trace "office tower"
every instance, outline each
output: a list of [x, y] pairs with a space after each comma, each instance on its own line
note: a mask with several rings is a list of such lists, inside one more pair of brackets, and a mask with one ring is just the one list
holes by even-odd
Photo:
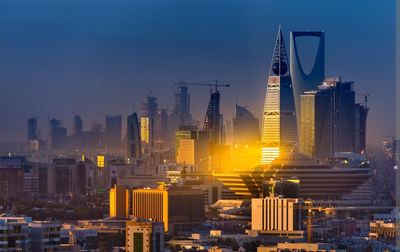
[[183, 84], [178, 86], [178, 89], [176, 93], [175, 91], [175, 106], [173, 111], [172, 112], [171, 116], [173, 119], [172, 124], [173, 130], [177, 130], [180, 126], [188, 126], [192, 125], [192, 115], [190, 111], [190, 95], [188, 91], [188, 87]]
[[[147, 95], [146, 100], [142, 105], [142, 114], [141, 118], [148, 118], [144, 120], [147, 120], [146, 124], [148, 129], [146, 134], [148, 134], [148, 135], [147, 139], [142, 137], [142, 141], [144, 141], [149, 144], [151, 149], [153, 146], [154, 136], [156, 132], [157, 117], [158, 107], [157, 98], [153, 96]], [[142, 119], [141, 119], [141, 123], [142, 123]]]
[[5, 199], [16, 198], [20, 198], [24, 196], [24, 172], [23, 165], [27, 160], [23, 157], [5, 156], [0, 158], [0, 197]]
[[38, 140], [38, 136], [37, 119], [35, 118], [29, 118], [27, 122], [27, 135], [28, 143], [31, 140]]
[[284, 234], [288, 236], [292, 236], [295, 234], [302, 235], [303, 231], [301, 231], [301, 213], [299, 205], [300, 205], [299, 199], [295, 198], [284, 198], [272, 196], [273, 197], [259, 198], [252, 198], [251, 203], [251, 220], [252, 230], [259, 231], [265, 234], [275, 235], [280, 236]]
[[150, 130], [151, 132], [150, 125], [150, 118], [148, 117], [141, 117], [140, 120], [140, 137], [143, 143], [150, 144], [150, 134], [151, 136]]
[[362, 105], [363, 104], [356, 104], [355, 107], [355, 152], [358, 153], [364, 153], [366, 149], [366, 133], [367, 117], [369, 109], [366, 104]]
[[[318, 86], [324, 81], [325, 69], [325, 38], [323, 31], [295, 31], [290, 33], [290, 71], [293, 88], [295, 103], [296, 111], [297, 115], [301, 115], [300, 106], [300, 96], [306, 91], [316, 90]], [[299, 52], [297, 44], [297, 38], [301, 37], [310, 37], [319, 38], [318, 48], [313, 66], [310, 72], [306, 73], [300, 61]], [[298, 131], [300, 128], [300, 116], [297, 116]]]
[[116, 148], [120, 147], [122, 133], [121, 135], [122, 127], [122, 116], [120, 115], [106, 115], [105, 120], [105, 134], [106, 146], [112, 148]]
[[32, 246], [32, 251], [59, 251], [60, 242], [60, 233], [61, 223], [53, 221], [34, 221], [29, 223], [29, 228], [31, 236]]
[[169, 146], [170, 142], [170, 121], [168, 113], [166, 109], [162, 109], [158, 111], [158, 115], [157, 132], [157, 140], [161, 141], [161, 143], [165, 146]]
[[48, 193], [54, 193], [59, 196], [64, 197], [76, 197], [80, 195], [84, 195], [86, 192], [86, 180], [87, 178], [85, 165], [81, 162], [77, 163], [74, 158], [55, 158], [52, 162], [51, 166], [48, 173]]
[[279, 28], [278, 34], [276, 39], [268, 80], [263, 115], [262, 142], [261, 164], [268, 164], [282, 153], [289, 152], [295, 149], [297, 144], [297, 132], [295, 106], [294, 102], [291, 78], [289, 71], [289, 64], [281, 28]]
[[83, 122], [80, 116], [78, 115], [74, 115], [73, 124], [73, 135], [81, 135], [83, 131]]
[[110, 212], [109, 213], [111, 218], [122, 219], [127, 219], [129, 215], [129, 190], [127, 189], [123, 186], [119, 185], [115, 185], [114, 187], [110, 189], [109, 195], [110, 209], [109, 207]]
[[[328, 78], [320, 85], [318, 90], [305, 92], [301, 97], [301, 115], [300, 140], [301, 138], [300, 148], [301, 152], [311, 157], [319, 159], [323, 159], [335, 157], [335, 153], [344, 152], [355, 152], [356, 134], [356, 114], [355, 93], [353, 89], [353, 82], [342, 82], [340, 78]], [[360, 122], [358, 125], [361, 126]]]
[[136, 113], [132, 113], [127, 119], [127, 158], [132, 160], [133, 159], [139, 159], [141, 156], [141, 129], [139, 126], [138, 118]]
[[30, 218], [18, 217], [0, 217], [0, 228], [1, 232], [0, 234], [1, 240], [0, 247], [0, 251], [32, 251], [31, 245], [31, 241], [28, 224], [31, 221]]
[[[191, 130], [187, 129], [189, 130], [177, 130], [175, 133], [175, 156], [176, 160], [178, 160], [179, 152], [180, 154], [180, 149], [181, 141], [184, 140], [193, 140], [197, 139], [197, 131]], [[207, 143], [208, 145], [208, 140]]]
[[[201, 226], [204, 219], [204, 192], [201, 190], [197, 190], [189, 188], [174, 188], [176, 187], [166, 188], [162, 185], [156, 189], [135, 189], [132, 193], [132, 199], [133, 217], [155, 221], [156, 222], [164, 222], [164, 231], [172, 233], [187, 230], [192, 230]], [[185, 201], [185, 205], [181, 203]]]
[[126, 221], [126, 243], [125, 247], [127, 252], [164, 252], [164, 227], [162, 222], [138, 221]]
[[49, 121], [50, 134], [50, 145], [52, 149], [61, 149], [65, 147], [67, 134], [67, 130], [66, 128], [61, 126], [61, 121], [54, 118]]
[[213, 89], [215, 90], [211, 90], [210, 97], [210, 99], [205, 117], [203, 128], [203, 130], [209, 132], [210, 136], [210, 141], [213, 145], [217, 145], [222, 144], [223, 128], [223, 118], [221, 113], [220, 115], [220, 94], [217, 88]]
[[246, 145], [251, 145], [256, 143], [260, 140], [259, 121], [246, 107], [240, 106], [236, 104], [235, 111], [235, 116], [233, 119], [233, 139], [235, 144]]
[[177, 163], [181, 163], [181, 164], [194, 166], [195, 164], [195, 140], [193, 139], [181, 139], [178, 151], [177, 158]]

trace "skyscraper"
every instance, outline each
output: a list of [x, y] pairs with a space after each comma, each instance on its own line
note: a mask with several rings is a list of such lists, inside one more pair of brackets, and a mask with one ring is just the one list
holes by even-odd
[[122, 120], [122, 116], [120, 115], [106, 115], [105, 120], [105, 125], [106, 129], [105, 130], [105, 138], [107, 147], [116, 148], [120, 146], [121, 142]]
[[[157, 123], [156, 121], [157, 119], [158, 106], [157, 99], [156, 97], [148, 95], [146, 98], [146, 100], [142, 105], [142, 110], [141, 123], [142, 125], [142, 120], [143, 118], [147, 118], [148, 124], [148, 139], [147, 143], [150, 144], [150, 148], [154, 147], [153, 146], [154, 136], [156, 130], [155, 127]], [[142, 138], [143, 142], [146, 139]]]
[[297, 132], [295, 106], [292, 87], [291, 78], [289, 71], [289, 64], [281, 28], [279, 28], [278, 34], [276, 40], [269, 75], [265, 100], [263, 116], [262, 139], [262, 151], [261, 164], [268, 164], [282, 153], [295, 149], [297, 144]]
[[83, 122], [80, 116], [79, 115], [75, 115], [74, 117], [73, 126], [73, 135], [77, 135], [75, 136], [82, 134], [83, 130]]
[[66, 142], [67, 130], [66, 128], [61, 126], [61, 121], [54, 118], [49, 121], [49, 126], [50, 130], [49, 134], [51, 147], [53, 149], [61, 149], [65, 147]]
[[210, 99], [207, 110], [204, 122], [203, 129], [204, 131], [209, 132], [210, 136], [211, 143], [216, 144], [218, 144], [217, 145], [222, 143], [222, 132], [223, 128], [222, 121], [223, 123], [222, 114], [220, 114], [220, 94], [216, 86], [215, 89], [216, 90], [212, 90], [210, 95]]
[[179, 126], [190, 126], [192, 123], [192, 116], [190, 110], [190, 95], [188, 91], [188, 87], [183, 84], [178, 86], [178, 89], [176, 93], [175, 91], [175, 107], [173, 112], [172, 113], [175, 122], [174, 127], [175, 130], [179, 128]]
[[305, 92], [301, 97], [300, 151], [308, 156], [323, 159], [334, 157], [337, 152], [361, 152], [360, 135], [356, 136], [357, 128], [359, 133], [365, 130], [366, 112], [362, 108], [355, 104], [355, 93], [353, 89], [353, 82], [342, 82], [340, 78], [328, 78], [320, 85], [318, 90]]
[[233, 137], [234, 143], [237, 143], [246, 145], [253, 144], [260, 140], [259, 120], [247, 109], [244, 107], [236, 104], [235, 111], [235, 116], [233, 119]]
[[[325, 54], [324, 31], [295, 31], [290, 33], [290, 71], [296, 108], [297, 115], [301, 115], [300, 108], [300, 96], [306, 91], [316, 90], [318, 86], [324, 81], [325, 69]], [[310, 72], [306, 73], [302, 65], [300, 60], [298, 47], [296, 42], [298, 37], [314, 37], [319, 38], [319, 42], [315, 60], [312, 68]], [[297, 116], [297, 122], [299, 128], [300, 126], [300, 116]]]
[[139, 159], [141, 156], [141, 147], [140, 130], [138, 118], [136, 113], [132, 113], [127, 119], [127, 157], [130, 159]]
[[33, 140], [38, 140], [38, 134], [37, 123], [37, 119], [35, 118], [29, 118], [27, 121], [27, 139], [28, 141]]

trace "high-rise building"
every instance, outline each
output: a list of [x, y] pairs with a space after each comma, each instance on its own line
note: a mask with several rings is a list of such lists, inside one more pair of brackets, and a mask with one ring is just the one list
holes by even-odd
[[38, 140], [38, 136], [37, 119], [35, 118], [29, 118], [27, 122], [27, 137], [28, 143], [31, 140]]
[[181, 163], [181, 164], [194, 166], [195, 164], [195, 140], [193, 139], [181, 139], [177, 156], [177, 163]]
[[178, 89], [176, 93], [175, 91], [175, 106], [171, 116], [173, 119], [173, 130], [177, 130], [180, 126], [188, 126], [192, 125], [192, 116], [190, 110], [190, 94], [189, 94], [187, 85], [183, 84], [178, 86]]
[[220, 115], [220, 95], [219, 91], [216, 86], [215, 90], [211, 90], [210, 99], [205, 117], [203, 128], [203, 130], [209, 132], [210, 136], [210, 142], [215, 145], [217, 145], [222, 144], [223, 140], [223, 117], [221, 113]]
[[112, 218], [123, 219], [127, 219], [129, 215], [129, 190], [124, 187], [124, 186], [119, 185], [115, 185], [114, 187], [110, 189], [109, 195], [110, 209], [109, 207], [110, 213], [110, 217]]
[[83, 122], [80, 116], [78, 115], [74, 115], [73, 126], [73, 135], [81, 135], [83, 131]]
[[151, 132], [150, 125], [150, 118], [148, 117], [141, 117], [140, 120], [140, 139], [141, 139], [143, 143], [150, 144], [150, 134], [151, 136], [150, 130]]
[[356, 104], [355, 109], [355, 152], [357, 153], [361, 153], [365, 152], [366, 148], [366, 133], [367, 117], [369, 109], [366, 104], [362, 105], [363, 104]]
[[0, 197], [6, 199], [23, 197], [24, 193], [24, 173], [23, 164], [27, 160], [23, 157], [5, 156], [0, 158]]
[[50, 135], [49, 133], [50, 139], [50, 144], [52, 149], [61, 149], [65, 147], [67, 134], [67, 130], [66, 128], [61, 126], [61, 121], [54, 118], [49, 121]]
[[[305, 91], [316, 90], [318, 86], [324, 81], [325, 71], [325, 37], [323, 31], [295, 31], [290, 33], [290, 71], [293, 88], [294, 97], [297, 115], [301, 115], [300, 106], [300, 97]], [[299, 37], [310, 37], [319, 38], [319, 41], [315, 59], [312, 69], [307, 73], [301, 63], [297, 41]], [[298, 131], [300, 129], [300, 116], [297, 116]]]
[[121, 135], [122, 127], [122, 116], [120, 115], [106, 115], [105, 120], [105, 135], [106, 145], [107, 147], [116, 148], [120, 147], [122, 133]]
[[142, 110], [141, 123], [142, 125], [142, 118], [149, 118], [145, 120], [147, 120], [147, 124], [148, 132], [147, 142], [146, 142], [146, 138], [142, 138], [142, 140], [149, 144], [151, 149], [153, 146], [154, 137], [156, 132], [157, 119], [158, 107], [157, 98], [153, 96], [147, 95], [146, 100], [142, 105]]
[[251, 210], [251, 214], [252, 222], [251, 220], [252, 230], [259, 231], [265, 233], [279, 235], [285, 234], [289, 235], [293, 235], [295, 233], [302, 235], [303, 231], [301, 231], [301, 213], [299, 205], [299, 200], [296, 198], [284, 198], [278, 197], [272, 196], [274, 197], [256, 198], [252, 198]]
[[127, 119], [127, 158], [132, 159], [139, 159], [141, 156], [141, 128], [139, 127], [139, 123], [138, 118], [136, 113], [132, 113]]
[[140, 221], [126, 221], [126, 242], [125, 248], [127, 252], [160, 252], [164, 251], [164, 227], [162, 222]]
[[[318, 90], [305, 92], [301, 97], [301, 102], [300, 151], [305, 154], [318, 159], [323, 159], [335, 157], [335, 153], [344, 152], [354, 152], [359, 151], [360, 145], [357, 150], [355, 144], [361, 142], [356, 138], [357, 127], [361, 133], [361, 128], [365, 128], [366, 116], [366, 112], [361, 110], [362, 116], [357, 118], [360, 113], [355, 103], [355, 93], [353, 89], [353, 82], [342, 82], [340, 78], [328, 78], [320, 85]], [[361, 126], [361, 118], [363, 122]]]
[[268, 164], [282, 153], [291, 151], [297, 147], [297, 132], [295, 106], [294, 100], [288, 59], [282, 33], [281, 28], [279, 28], [272, 59], [267, 86], [263, 116], [262, 139], [261, 141], [262, 145], [261, 164]]
[[235, 144], [248, 145], [252, 145], [259, 141], [260, 141], [259, 121], [246, 107], [240, 106], [236, 104], [235, 111], [235, 116], [233, 119], [233, 139]]

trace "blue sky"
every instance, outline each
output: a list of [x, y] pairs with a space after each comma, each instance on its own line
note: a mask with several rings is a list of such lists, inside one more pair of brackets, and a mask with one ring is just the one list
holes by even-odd
[[[224, 0], [218, 1], [150, 0], [144, 1], [112, 0], [0, 0], [0, 119], [0, 141], [9, 140], [24, 141], [26, 134], [26, 119], [33, 115], [38, 115], [43, 136], [47, 134], [47, 116], [61, 118], [68, 128], [72, 123], [72, 111], [81, 115], [87, 129], [93, 121], [104, 122], [104, 114], [129, 114], [135, 106], [138, 111], [145, 95], [151, 92], [158, 97], [161, 106], [172, 108], [174, 87], [172, 83], [180, 79], [190, 82], [208, 82], [216, 79], [233, 84], [230, 88], [222, 90], [222, 111], [226, 119], [232, 118], [235, 101], [250, 108], [257, 117], [261, 116], [265, 92], [265, 85], [278, 25], [282, 26], [288, 49], [289, 30], [326, 30], [326, 76], [342, 76], [344, 80], [354, 80], [357, 93], [370, 93], [369, 142], [378, 142], [394, 132], [395, 44], [395, 1], [343, 0], [289, 0], [285, 1], [257, 0], [252, 1]], [[193, 115], [199, 120], [203, 120], [209, 96], [207, 88], [191, 87]], [[313, 53], [310, 47], [304, 46], [304, 59], [306, 66]]]

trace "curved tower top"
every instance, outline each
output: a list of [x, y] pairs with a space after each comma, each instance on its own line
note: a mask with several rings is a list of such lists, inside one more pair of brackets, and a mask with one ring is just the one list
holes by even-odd
[[[325, 38], [323, 31], [295, 31], [290, 33], [290, 72], [292, 81], [297, 115], [299, 115], [300, 115], [300, 97], [305, 91], [309, 91], [316, 90], [320, 84], [324, 81], [325, 69]], [[305, 73], [300, 61], [296, 39], [300, 37], [314, 37], [319, 38], [319, 42], [317, 52], [313, 66], [309, 74]], [[297, 118], [297, 124], [299, 125], [300, 120], [299, 116]]]

